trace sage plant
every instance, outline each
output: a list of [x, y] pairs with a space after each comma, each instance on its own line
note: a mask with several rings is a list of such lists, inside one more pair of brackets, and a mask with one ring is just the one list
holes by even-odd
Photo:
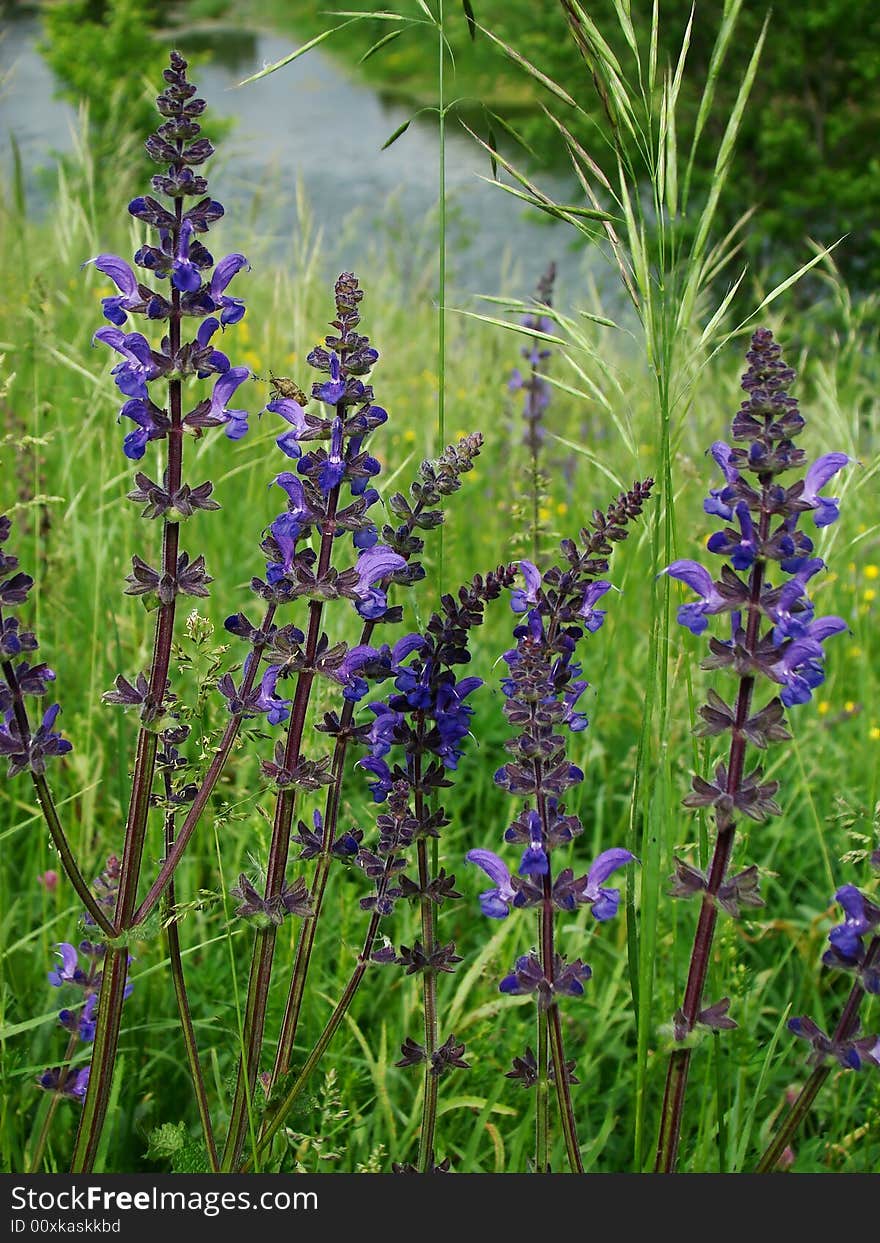
[[617, 847], [603, 851], [579, 877], [569, 865], [556, 870], [557, 854], [584, 831], [580, 818], [566, 806], [565, 795], [584, 780], [584, 772], [567, 759], [565, 731], [580, 733], [589, 723], [579, 703], [588, 686], [576, 654], [579, 641], [601, 629], [606, 611], [596, 606], [613, 585], [604, 578], [614, 543], [626, 538], [628, 524], [639, 516], [654, 484], [650, 478], [619, 497], [606, 514], [596, 510], [591, 526], [581, 529], [579, 541], [563, 540], [560, 561], [542, 574], [529, 560], [520, 563], [526, 586], [512, 593], [512, 609], [524, 619], [515, 629], [516, 646], [503, 654], [508, 671], [502, 682], [505, 716], [518, 733], [506, 744], [513, 757], [495, 773], [495, 783], [525, 803], [505, 832], [505, 840], [522, 851], [516, 874], [493, 850], [474, 848], [465, 857], [488, 875], [494, 886], [480, 895], [481, 912], [492, 919], [506, 918], [512, 910], [534, 909], [537, 913], [537, 947], [517, 958], [512, 971], [498, 986], [506, 995], [534, 995], [537, 1003], [537, 1054], [529, 1045], [508, 1074], [527, 1088], [536, 1087], [536, 1172], [549, 1173], [549, 1084], [555, 1085], [568, 1160], [573, 1171], [583, 1171], [570, 1088], [575, 1062], [566, 1060], [559, 1006], [562, 997], [581, 997], [592, 970], [579, 958], [568, 962], [556, 946], [556, 913], [571, 913], [586, 904], [597, 921], [605, 921], [617, 914], [619, 891], [603, 886], [614, 871], [635, 860], [630, 851]]
[[[783, 1121], [757, 1165], [757, 1173], [771, 1173], [778, 1165], [836, 1063], [845, 1070], [857, 1071], [880, 1068], [880, 1034], [860, 1035], [860, 1010], [866, 996], [880, 995], [880, 908], [852, 884], [846, 884], [837, 891], [834, 898], [844, 912], [844, 920], [832, 929], [828, 936], [829, 946], [821, 960], [827, 968], [855, 977], [833, 1033], [829, 1036], [808, 1016], [792, 1017], [787, 1024], [789, 1030], [812, 1047], [808, 1058], [811, 1074], [791, 1104]], [[875, 851], [873, 860], [880, 869], [880, 851]]]
[[[156, 107], [164, 121], [146, 143], [148, 154], [166, 169], [152, 180], [155, 195], [134, 198], [128, 212], [158, 233], [157, 243], [140, 246], [133, 260], [154, 283], [143, 283], [126, 260], [103, 253], [88, 261], [113, 281], [120, 293], [103, 299], [103, 312], [110, 324], [94, 335], [120, 357], [111, 372], [124, 401], [119, 415], [135, 424], [122, 441], [126, 458], [141, 461], [152, 442], [162, 442], [164, 464], [159, 481], [139, 471], [130, 498], [145, 505], [143, 518], [162, 521], [162, 555], [158, 569], [134, 555], [127, 590], [155, 614], [151, 667], [132, 681], [121, 675], [106, 699], [138, 712], [140, 722], [123, 847], [111, 918], [106, 893], [97, 901], [85, 883], [69, 848], [45, 782], [45, 758], [63, 753], [71, 745], [53, 730], [58, 706], [48, 709], [40, 727], [32, 733], [23, 704], [22, 672], [3, 662], [11, 710], [4, 732], [3, 749], [12, 756], [14, 771], [29, 767], [62, 863], [97, 930], [108, 939], [102, 960], [91, 1067], [73, 1160], [74, 1172], [91, 1169], [109, 1103], [123, 1001], [127, 993], [128, 941], [138, 921], [137, 897], [160, 738], [173, 697], [167, 685], [178, 595], [205, 596], [210, 582], [203, 559], [180, 549], [180, 523], [198, 510], [216, 509], [210, 481], [193, 487], [183, 477], [183, 437], [221, 426], [233, 441], [248, 430], [245, 412], [230, 407], [231, 398], [250, 373], [234, 366], [212, 341], [217, 332], [244, 316], [244, 305], [226, 292], [231, 280], [248, 262], [242, 254], [231, 254], [216, 264], [200, 239], [223, 213], [222, 206], [206, 195], [207, 181], [195, 171], [213, 152], [209, 140], [198, 137], [204, 104], [187, 78], [185, 59], [173, 51]], [[159, 342], [126, 330], [128, 316], [141, 316], [150, 324], [167, 326]], [[210, 391], [189, 405], [184, 395], [210, 381]], [[181, 331], [186, 320], [200, 321], [193, 340], [184, 340]], [[26, 586], [18, 575], [12, 580], [20, 598]], [[170, 881], [169, 871], [153, 902]], [[12, 604], [7, 583], [4, 602]]]
[[[543, 420], [551, 399], [551, 389], [545, 377], [552, 352], [541, 335], [535, 335], [529, 344], [521, 347], [520, 353], [527, 366], [526, 375], [518, 366], [514, 369], [508, 382], [509, 391], [523, 393], [524, 444], [528, 451], [530, 476], [532, 557], [537, 562], [542, 528], [540, 509], [547, 490], [546, 476], [541, 468], [541, 455], [546, 436]], [[521, 327], [537, 334], [548, 334], [553, 328], [552, 320], [539, 308], [551, 306], [557, 266], [552, 261], [538, 283], [535, 298], [537, 309], [524, 315], [521, 320]]]
[[[353, 727], [352, 740], [372, 751], [359, 765], [370, 775], [374, 802], [389, 806], [377, 816], [378, 839], [370, 849], [361, 845], [363, 834], [343, 834], [335, 840], [338, 853], [353, 858], [375, 890], [359, 903], [370, 918], [356, 964], [337, 1005], [292, 1084], [277, 1099], [270, 1099], [269, 1113], [256, 1148], [260, 1153], [278, 1132], [342, 1022], [371, 964], [396, 965], [422, 977], [425, 1045], [406, 1037], [400, 1066], [424, 1065], [425, 1085], [418, 1163], [397, 1163], [400, 1172], [433, 1172], [445, 1166], [434, 1159], [434, 1131], [437, 1109], [437, 1081], [444, 1072], [462, 1064], [463, 1049], [452, 1036], [440, 1044], [435, 977], [450, 971], [459, 960], [453, 941], [441, 946], [436, 935], [435, 908], [458, 897], [454, 878], [428, 859], [428, 841], [436, 841], [448, 820], [435, 795], [448, 785], [462, 755], [471, 709], [465, 701], [481, 683], [480, 678], [457, 678], [454, 669], [469, 662], [468, 636], [483, 620], [485, 606], [513, 583], [515, 567], [504, 565], [460, 588], [457, 597], [445, 594], [423, 633], [405, 634], [392, 649], [379, 649], [373, 672], [384, 665], [384, 678], [394, 678], [395, 693], [386, 700], [369, 704], [376, 721]], [[419, 905], [422, 937], [396, 949], [387, 937], [378, 945], [381, 921], [392, 915], [399, 900], [409, 899]], [[304, 857], [320, 848], [320, 837], [301, 826], [299, 838]], [[403, 874], [415, 847], [417, 879]]]
[[[724, 560], [718, 580], [698, 562], [678, 559], [663, 571], [687, 585], [699, 598], [678, 608], [678, 622], [697, 636], [706, 632], [711, 617], [725, 615], [730, 622], [726, 638], [711, 637], [703, 669], [728, 671], [736, 681], [736, 693], [731, 703], [712, 689], [700, 713], [699, 735], [729, 738], [727, 759], [717, 761], [711, 780], [695, 775], [685, 807], [713, 809], [716, 833], [712, 859], [706, 874], [677, 860], [672, 893], [679, 897], [699, 897], [700, 909], [683, 1003], [674, 1020], [675, 1047], [669, 1062], [656, 1164], [657, 1172], [673, 1172], [676, 1164], [692, 1043], [691, 1036], [698, 1024], [717, 1030], [734, 1027], [727, 998], [704, 1007], [703, 996], [719, 908], [736, 918], [742, 906], [761, 906], [756, 867], [730, 873], [738, 815], [760, 822], [781, 813], [775, 799], [780, 783], [764, 780], [760, 766], [747, 770], [748, 747], [762, 750], [789, 739], [784, 710], [806, 703], [824, 679], [824, 642], [848, 628], [842, 617], [817, 616], [807, 592], [808, 582], [826, 566], [813, 553], [813, 542], [799, 526], [802, 516], [811, 513], [816, 527], [825, 527], [839, 517], [838, 500], [820, 495], [822, 487], [850, 460], [842, 452], [823, 455], [792, 483], [782, 483], [783, 475], [806, 470], [806, 454], [794, 443], [806, 424], [788, 388], [795, 379], [769, 329], [759, 329], [753, 336], [741, 385], [747, 396], [730, 426], [735, 448], [718, 440], [710, 453], [723, 473], [723, 486], [711, 490], [704, 511], [727, 525], [708, 539], [707, 550]], [[775, 693], [759, 707], [754, 701], [764, 681]]]

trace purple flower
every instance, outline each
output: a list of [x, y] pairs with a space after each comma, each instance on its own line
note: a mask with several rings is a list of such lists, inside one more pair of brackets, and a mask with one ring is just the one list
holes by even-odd
[[620, 900], [620, 892], [616, 889], [603, 888], [602, 883], [616, 870], [632, 862], [637, 862], [636, 856], [624, 848], [610, 848], [596, 857], [587, 874], [586, 882], [579, 896], [579, 901], [591, 904], [592, 914], [597, 921], [605, 921], [616, 916]]
[[714, 534], [707, 543], [708, 550], [713, 553], [728, 557], [734, 569], [740, 572], [749, 569], [754, 562], [758, 551], [757, 535], [748, 505], [741, 503], [736, 505], [735, 514], [740, 526], [741, 535], [729, 528], [725, 531]]
[[603, 624], [606, 614], [606, 610], [598, 610], [593, 607], [598, 599], [599, 599], [612, 588], [612, 583], [602, 580], [597, 580], [590, 583], [584, 594], [582, 605], [578, 611], [578, 615], [584, 619], [587, 631], [594, 634]]
[[139, 460], [143, 457], [149, 442], [166, 436], [170, 422], [164, 412], [147, 399], [141, 398], [131, 398], [120, 410], [118, 421], [124, 417], [132, 420], [136, 425], [136, 429], [126, 434], [123, 443], [123, 453], [131, 460]]
[[45, 1090], [76, 1101], [81, 1104], [85, 1098], [90, 1075], [90, 1065], [78, 1069], [64, 1068], [55, 1068], [45, 1071], [37, 1081], [38, 1085]]
[[220, 320], [223, 327], [238, 323], [245, 316], [245, 308], [243, 300], [229, 297], [224, 292], [232, 279], [241, 269], [250, 270], [250, 265], [245, 256], [239, 253], [233, 253], [220, 260], [215, 269], [208, 291], [214, 310], [221, 312]]
[[103, 298], [102, 303], [103, 314], [110, 322], [120, 327], [126, 322], [128, 310], [139, 309], [144, 303], [139, 293], [137, 278], [129, 265], [121, 258], [112, 254], [101, 254], [87, 261], [82, 266], [93, 263], [99, 271], [108, 276], [121, 292], [117, 295]]
[[466, 860], [482, 869], [494, 883], [495, 887], [480, 894], [479, 899], [482, 913], [490, 918], [499, 919], [506, 918], [515, 895], [510, 872], [503, 860], [493, 852], [483, 849], [473, 849], [466, 854]]
[[190, 258], [190, 243], [195, 230], [192, 221], [188, 219], [184, 219], [180, 227], [176, 254], [172, 264], [171, 275], [172, 284], [181, 292], [192, 293], [199, 289], [202, 282], [200, 273]]
[[299, 403], [292, 399], [284, 398], [267, 403], [266, 410], [281, 415], [294, 429], [276, 438], [276, 444], [286, 456], [295, 459], [301, 457], [301, 449], [299, 443], [299, 437], [307, 428], [304, 409]]
[[537, 876], [549, 875], [549, 861], [544, 846], [540, 815], [535, 810], [528, 813], [529, 843], [523, 854], [518, 871], [520, 875]]
[[71, 983], [82, 985], [86, 983], [88, 978], [85, 972], [80, 968], [77, 950], [71, 943], [57, 943], [56, 952], [61, 961], [48, 975], [48, 980], [55, 987], [60, 987], [64, 984]]
[[732, 486], [740, 480], [739, 472], [731, 463], [731, 456], [733, 451], [724, 441], [716, 441], [712, 446], [710, 451], [713, 458], [725, 476], [726, 486], [721, 489], [712, 489], [709, 496], [704, 502], [704, 511], [708, 514], [717, 515], [728, 521], [733, 518], [733, 511], [730, 504], [733, 494]]
[[320, 466], [317, 476], [318, 485], [323, 495], [328, 496], [333, 489], [339, 486], [345, 474], [345, 457], [343, 447], [343, 426], [342, 419], [338, 417], [333, 420], [331, 435], [330, 450], [325, 461]]
[[159, 374], [159, 368], [152, 356], [150, 345], [141, 333], [123, 333], [118, 328], [108, 327], [99, 329], [94, 335], [93, 340], [100, 340], [122, 355], [123, 361], [115, 366], [111, 372], [120, 391], [128, 397], [147, 399], [148, 395], [146, 384]]
[[213, 418], [221, 419], [227, 424], [225, 433], [230, 440], [238, 440], [248, 432], [248, 412], [244, 410], [229, 410], [226, 405], [238, 387], [252, 375], [248, 367], [235, 367], [230, 369], [216, 381], [210, 400], [210, 413]]
[[528, 608], [537, 603], [537, 594], [541, 587], [542, 577], [537, 567], [530, 560], [522, 559], [519, 563], [519, 568], [525, 579], [526, 589], [517, 588], [512, 591], [510, 597], [510, 605], [513, 612], [519, 614], [527, 612]]
[[689, 586], [700, 597], [702, 602], [698, 604], [687, 604], [679, 607], [677, 618], [679, 624], [685, 626], [695, 635], [699, 635], [708, 627], [707, 615], [718, 613], [726, 607], [726, 603], [717, 590], [714, 582], [708, 571], [698, 563], [691, 560], [677, 560], [661, 571]]
[[374, 620], [382, 616], [387, 606], [387, 599], [385, 591], [375, 585], [406, 566], [405, 559], [384, 545], [376, 545], [361, 553], [355, 568], [358, 575], [358, 583], [354, 590], [357, 601], [356, 610], [366, 620]]
[[845, 453], [829, 453], [816, 460], [809, 468], [804, 480], [804, 489], [801, 499], [816, 511], [814, 518], [816, 527], [822, 528], [835, 522], [839, 516], [839, 498], [825, 498], [818, 495], [819, 490], [840, 470], [852, 461]]
[[278, 725], [287, 719], [293, 701], [289, 699], [283, 700], [274, 693], [281, 666], [273, 665], [267, 668], [261, 680], [259, 695], [255, 702], [256, 707], [267, 714], [267, 720], [270, 725]]
[[849, 884], [840, 888], [835, 895], [835, 900], [844, 910], [846, 917], [845, 921], [830, 931], [828, 939], [833, 948], [841, 958], [849, 960], [854, 963], [860, 962], [864, 952], [862, 938], [880, 925], [880, 909], [865, 898], [855, 886]]
[[329, 355], [329, 366], [330, 380], [314, 387], [313, 395], [324, 403], [335, 406], [340, 402], [346, 391], [346, 383], [341, 373], [339, 357], [335, 351], [331, 351]]

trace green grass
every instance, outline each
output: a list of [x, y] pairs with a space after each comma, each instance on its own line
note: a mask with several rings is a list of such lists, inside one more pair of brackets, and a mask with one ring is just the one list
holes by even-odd
[[[711, 528], [702, 507], [710, 476], [705, 453], [737, 409], [747, 333], [714, 316], [699, 274], [711, 271], [710, 220], [702, 250], [681, 253], [673, 219], [646, 251], [639, 198], [622, 201], [619, 252], [632, 269], [639, 314], [626, 332], [582, 316], [562, 317], [550, 412], [548, 524], [569, 535], [634, 478], [652, 474], [661, 484], [651, 511], [615, 556], [607, 624], [584, 649], [591, 727], [572, 742], [571, 757], [587, 774], [571, 800], [587, 830], [575, 847], [581, 866], [608, 845], [636, 842], [641, 859], [623, 918], [598, 928], [585, 914], [560, 923], [562, 949], [594, 967], [586, 998], [563, 1007], [568, 1054], [577, 1058], [575, 1104], [587, 1170], [627, 1171], [650, 1163], [663, 1085], [669, 1021], [680, 1000], [697, 910], [664, 897], [674, 851], [704, 861], [709, 827], [679, 807], [694, 766], [705, 774], [718, 757], [711, 742], [695, 742], [690, 728], [711, 679], [697, 669], [705, 644], [668, 621], [679, 595], [655, 576], [673, 556], [699, 557]], [[833, 1025], [848, 983], [818, 969], [837, 884], [869, 884], [864, 852], [876, 844], [880, 734], [877, 613], [880, 585], [878, 352], [868, 305], [852, 306], [825, 258], [829, 303], [793, 315], [783, 294], [762, 313], [797, 368], [809, 456], [841, 448], [861, 462], [842, 476], [843, 516], [816, 541], [830, 566], [816, 593], [818, 611], [843, 614], [854, 632], [829, 644], [828, 679], [811, 704], [791, 713], [795, 744], [770, 753], [767, 774], [781, 781], [782, 817], [742, 832], [734, 862], [760, 864], [766, 907], [741, 922], [722, 921], [715, 948], [708, 1000], [730, 993], [738, 1030], [704, 1040], [694, 1060], [682, 1155], [685, 1170], [749, 1170], [789, 1087], [804, 1079], [804, 1047], [783, 1029], [788, 1010]], [[120, 671], [131, 678], [148, 663], [148, 620], [138, 602], [120, 594], [132, 554], [156, 558], [159, 532], [124, 497], [131, 484], [105, 351], [89, 348], [106, 288], [99, 274], [78, 264], [102, 250], [132, 251], [123, 202], [94, 207], [86, 166], [81, 183], [60, 185], [50, 224], [34, 224], [11, 202], [0, 215], [4, 299], [0, 309], [4, 429], [0, 506], [16, 519], [15, 550], [39, 584], [28, 605], [76, 750], [49, 775], [87, 877], [120, 848], [134, 721], [99, 700]], [[481, 879], [462, 859], [476, 845], [497, 849], [514, 806], [490, 779], [506, 755], [497, 656], [510, 645], [511, 614], [500, 601], [475, 639], [473, 667], [488, 683], [475, 699], [474, 739], [446, 804], [452, 817], [440, 853], [468, 898], [440, 912], [440, 937], [456, 940], [464, 961], [438, 984], [444, 1031], [466, 1041], [471, 1068], [442, 1081], [437, 1146], [460, 1172], [524, 1170], [533, 1148], [532, 1098], [503, 1074], [533, 1036], [530, 1002], [500, 998], [496, 981], [531, 941], [528, 921], [486, 922], [476, 908]], [[57, 993], [45, 982], [55, 942], [77, 938], [77, 906], [65, 881], [49, 896], [36, 880], [54, 861], [25, 778], [0, 785], [0, 943], [2, 947], [0, 1157], [4, 1169], [23, 1171], [46, 1108], [33, 1079], [63, 1054]], [[240, 873], [266, 857], [272, 804], [256, 766], [272, 741], [254, 736], [237, 754], [178, 874], [178, 901], [193, 906], [180, 926], [194, 1022], [205, 1060], [209, 1095], [220, 1134], [231, 1097], [250, 942], [225, 895]], [[375, 967], [291, 1125], [293, 1157], [307, 1170], [383, 1169], [414, 1156], [421, 1079], [393, 1066], [403, 1037], [419, 1034], [419, 992], [412, 979]], [[444, 387], [447, 436], [478, 428], [486, 435], [484, 454], [448, 507], [443, 577], [446, 588], [531, 547], [521, 518], [527, 459], [518, 411], [505, 386], [520, 343], [513, 334], [453, 311], [448, 314]], [[435, 450], [438, 379], [432, 277], [413, 283], [414, 257], [391, 245], [361, 269], [364, 327], [382, 354], [372, 381], [391, 418], [375, 439], [386, 495]], [[124, 1063], [103, 1151], [106, 1170], [163, 1169], [145, 1156], [153, 1127], [182, 1120], [192, 1141], [199, 1132], [161, 939], [137, 943], [120, 1049]], [[236, 446], [215, 432], [187, 448], [186, 475], [194, 484], [211, 477], [222, 512], [198, 515], [183, 528], [183, 548], [204, 554], [215, 584], [198, 611], [216, 627], [210, 646], [224, 645], [223, 617], [254, 606], [246, 584], [261, 568], [258, 535], [278, 507], [265, 486], [282, 466], [270, 420], [253, 419], [251, 434]], [[333, 293], [318, 277], [308, 230], [281, 256], [228, 220], [211, 236], [215, 253], [243, 248], [255, 264], [245, 283], [249, 317], [225, 336], [232, 361], [306, 381], [305, 354], [323, 334]], [[874, 1171], [880, 1163], [880, 1089], [876, 1075], [834, 1074], [797, 1145], [797, 1170]], [[305, 1056], [347, 979], [363, 932], [362, 875], [338, 868], [331, 877], [298, 1048]], [[661, 210], [670, 199], [669, 131], [629, 96]], [[52, 1129], [45, 1168], [63, 1170], [71, 1146], [76, 1110], [64, 1103]], [[295, 928], [281, 933], [267, 1033], [279, 1027]], [[370, 831], [375, 812], [355, 771], [344, 791], [345, 821]], [[432, 555], [426, 584], [406, 602], [408, 628], [431, 612]], [[331, 638], [353, 638], [354, 614], [330, 610]], [[210, 738], [220, 710], [209, 696], [194, 736]], [[400, 909], [393, 939], [410, 944], [416, 917]], [[266, 386], [256, 382], [241, 397], [255, 411], [266, 401]], [[627, 187], [636, 170], [611, 168], [609, 182]], [[555, 1129], [553, 1168], [565, 1168], [561, 1135]], [[158, 825], [147, 845], [147, 863], [161, 854]], [[754, 304], [768, 295], [755, 279]], [[584, 293], [582, 308], [603, 315]]]

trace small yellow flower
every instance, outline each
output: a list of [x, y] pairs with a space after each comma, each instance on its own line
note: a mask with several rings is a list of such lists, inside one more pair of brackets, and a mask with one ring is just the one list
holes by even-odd
[[874, 725], [869, 731], [869, 738], [873, 741], [880, 741], [880, 727]]
[[556, 507], [556, 511], [559, 516], [565, 516], [568, 511], [568, 504], [564, 502], [559, 502]]
[[251, 338], [249, 325], [246, 319], [240, 322], [237, 329], [238, 339], [241, 344], [246, 345], [250, 342]]
[[864, 577], [870, 580], [876, 580], [880, 575], [880, 566], [873, 564], [868, 564], [864, 570]]
[[830, 709], [830, 705], [828, 701], [823, 700], [818, 703], [818, 711], [820, 715], [826, 715]]
[[549, 520], [550, 516], [550, 511], [547, 507], [541, 506], [539, 508], [538, 515], [540, 522], [545, 522]]
[[857, 645], [853, 645], [849, 650], [849, 654], [851, 658], [855, 659], [861, 657], [863, 653], [862, 648]]
[[256, 373], [260, 373], [262, 366], [261, 360], [254, 350], [250, 349], [243, 351], [242, 360]]
[[856, 705], [854, 701], [849, 700], [844, 703], [844, 711], [849, 715], [853, 714], [856, 709]]
[[876, 590], [872, 588], [864, 589], [863, 596], [863, 600], [868, 603], [873, 602], [876, 598], [877, 594]]
[[407, 429], [404, 433], [404, 440], [409, 443], [415, 442], [416, 437], [415, 432], [411, 429]]

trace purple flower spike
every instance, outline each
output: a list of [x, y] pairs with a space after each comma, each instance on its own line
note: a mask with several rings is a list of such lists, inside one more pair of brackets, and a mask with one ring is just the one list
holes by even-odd
[[711, 576], [707, 570], [698, 563], [691, 560], [677, 560], [661, 571], [689, 586], [703, 601], [699, 604], [688, 604], [680, 606], [677, 616], [678, 623], [686, 627], [695, 635], [699, 635], [708, 627], [707, 616], [721, 611], [725, 606], [725, 602], [718, 592]]
[[817, 511], [814, 516], [815, 525], [820, 528], [831, 524], [839, 518], [839, 498], [825, 498], [818, 495], [819, 490], [840, 470], [853, 460], [844, 453], [829, 453], [819, 458], [810, 466], [805, 477], [803, 494], [801, 499]]
[[493, 852], [483, 849], [474, 849], [467, 853], [466, 860], [482, 869], [494, 883], [496, 887], [479, 894], [479, 900], [482, 913], [490, 918], [499, 919], [506, 918], [515, 895], [510, 872], [502, 859]]
[[598, 921], [605, 921], [614, 917], [618, 909], [620, 898], [619, 890], [602, 888], [602, 883], [616, 870], [632, 862], [638, 861], [632, 853], [622, 848], [612, 848], [598, 855], [588, 871], [585, 885], [580, 896], [580, 901], [591, 904], [593, 917]]
[[537, 602], [537, 594], [541, 587], [542, 577], [537, 567], [530, 560], [522, 559], [519, 563], [519, 568], [525, 579], [526, 589], [519, 588], [512, 590], [510, 598], [510, 607], [514, 613], [521, 614], [527, 612], [529, 607], [534, 606]]

